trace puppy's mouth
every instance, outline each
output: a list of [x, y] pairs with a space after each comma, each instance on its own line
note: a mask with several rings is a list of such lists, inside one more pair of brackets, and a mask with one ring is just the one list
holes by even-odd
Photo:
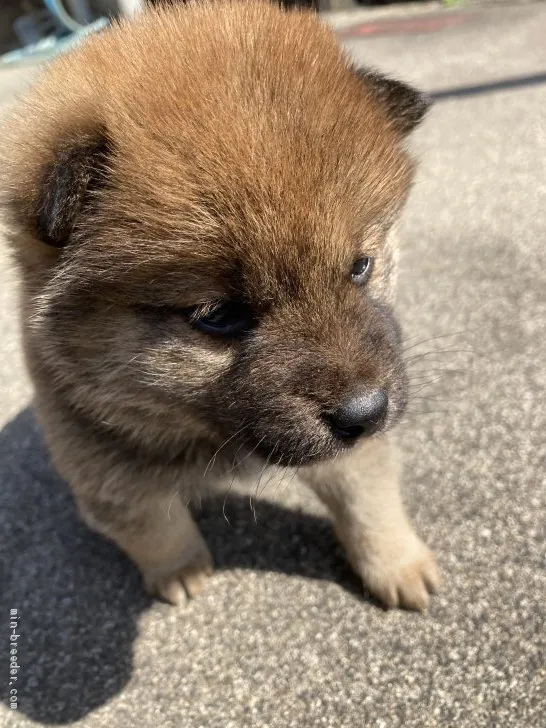
[[274, 443], [267, 443], [264, 439], [255, 447], [254, 452], [256, 456], [263, 460], [269, 465], [276, 465], [286, 467], [297, 467], [320, 462], [334, 457], [340, 448], [336, 448], [334, 444], [318, 446], [298, 446], [293, 443], [283, 444], [278, 440]]
[[[372, 435], [365, 436], [349, 431], [334, 433], [326, 426], [319, 425], [314, 433], [307, 436], [303, 433], [298, 437], [292, 436], [279, 437], [275, 439], [268, 437], [261, 438], [249, 450], [267, 464], [288, 467], [296, 467], [318, 463], [331, 459], [340, 453], [352, 448]], [[374, 434], [380, 433], [384, 427], [375, 430]]]
[[303, 416], [300, 423], [275, 422], [275, 426], [259, 427], [253, 432], [251, 443], [247, 442], [249, 451], [268, 464], [289, 467], [294, 467], [318, 463], [332, 458], [344, 451], [349, 450], [364, 441], [383, 433], [398, 421], [404, 408], [403, 402], [391, 401], [384, 390], [376, 390], [371, 394], [350, 399], [335, 409], [326, 411], [321, 415], [312, 418], [312, 422]]

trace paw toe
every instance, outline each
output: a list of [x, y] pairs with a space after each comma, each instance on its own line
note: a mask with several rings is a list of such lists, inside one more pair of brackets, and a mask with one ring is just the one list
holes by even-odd
[[176, 605], [184, 604], [187, 600], [197, 597], [204, 589], [207, 581], [213, 572], [213, 561], [208, 553], [186, 565], [163, 570], [159, 573], [155, 571], [144, 574], [144, 584], [147, 591], [152, 594], [158, 596], [171, 604]]
[[434, 592], [441, 586], [441, 580], [434, 556], [424, 545], [418, 555], [412, 557], [404, 554], [398, 559], [375, 559], [373, 564], [367, 564], [362, 571], [364, 582], [371, 593], [387, 607], [392, 608], [399, 606], [408, 609], [422, 611], [427, 610], [430, 599], [430, 593]]

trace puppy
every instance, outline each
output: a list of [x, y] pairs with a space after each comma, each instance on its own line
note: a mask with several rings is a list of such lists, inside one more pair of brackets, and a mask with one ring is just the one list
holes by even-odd
[[11, 118], [4, 190], [13, 250], [21, 272], [24, 347], [36, 394], [36, 407], [56, 469], [71, 485], [83, 521], [119, 545], [137, 563], [147, 588], [172, 603], [199, 591], [212, 568], [211, 555], [186, 506], [196, 494], [232, 481], [233, 468], [294, 467], [329, 509], [350, 562], [370, 592], [387, 605], [423, 609], [439, 580], [434, 557], [408, 524], [399, 493], [399, 469], [387, 431], [401, 418], [408, 395], [398, 327], [392, 312], [395, 254], [393, 227], [409, 192], [414, 166], [405, 148], [407, 134], [421, 121], [428, 104], [416, 90], [369, 70], [356, 70], [330, 31], [310, 11], [285, 11], [266, 3], [227, 1], [159, 8], [88, 39], [80, 48], [54, 62]]

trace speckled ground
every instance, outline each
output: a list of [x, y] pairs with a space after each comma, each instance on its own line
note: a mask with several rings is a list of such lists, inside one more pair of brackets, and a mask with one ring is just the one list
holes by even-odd
[[[408, 356], [436, 352], [411, 361], [416, 371], [435, 381], [416, 394], [400, 436], [406, 453], [406, 491], [409, 508], [429, 542], [437, 549], [446, 583], [426, 616], [381, 610], [366, 597], [349, 571], [318, 506], [295, 483], [266, 491], [254, 518], [245, 496], [235, 496], [228, 502], [228, 525], [218, 504], [207, 505], [199, 517], [219, 566], [206, 594], [182, 611], [149, 601], [141, 592], [135, 569], [115, 549], [77, 523], [69, 493], [51, 469], [30, 409], [28, 383], [22, 370], [15, 325], [14, 290], [4, 252], [0, 274], [0, 420], [0, 600], [4, 670], [8, 661], [8, 609], [19, 609], [19, 711], [0, 705], [0, 725], [7, 728], [76, 722], [87, 728], [239, 728], [376, 727], [540, 728], [546, 716], [545, 617], [545, 513], [546, 257], [546, 83], [539, 81], [546, 70], [546, 9], [544, 5], [477, 13], [466, 22], [440, 32], [346, 40], [358, 58], [401, 75], [429, 90], [464, 89], [456, 95], [444, 94], [414, 142], [424, 164], [403, 223], [404, 255], [399, 308], [409, 339]], [[520, 85], [466, 94], [464, 86], [521, 78]]]

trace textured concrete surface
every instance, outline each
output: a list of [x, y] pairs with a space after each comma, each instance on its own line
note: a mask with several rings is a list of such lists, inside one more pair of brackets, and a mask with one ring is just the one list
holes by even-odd
[[217, 503], [204, 506], [200, 519], [219, 567], [204, 596], [179, 611], [144, 598], [135, 569], [112, 547], [77, 523], [68, 490], [52, 471], [28, 404], [29, 387], [21, 365], [15, 322], [15, 294], [4, 252], [0, 272], [0, 417], [4, 424], [0, 436], [0, 600], [3, 689], [8, 659], [8, 609], [19, 609], [19, 711], [0, 705], [0, 725], [6, 728], [76, 722], [85, 727], [264, 728], [327, 726], [343, 728], [376, 727], [540, 728], [546, 715], [545, 618], [545, 513], [546, 257], [546, 5], [470, 14], [468, 21], [434, 32], [422, 30], [345, 40], [359, 59], [399, 74], [429, 90], [444, 92], [414, 143], [423, 164], [402, 228], [404, 255], [399, 308], [408, 336], [408, 357], [415, 376], [415, 396], [400, 434], [406, 454], [406, 498], [421, 530], [438, 552], [446, 583], [427, 615], [382, 611], [363, 594], [348, 569], [320, 510], [295, 483], [266, 488], [253, 516], [245, 495], [229, 499], [227, 524]]

